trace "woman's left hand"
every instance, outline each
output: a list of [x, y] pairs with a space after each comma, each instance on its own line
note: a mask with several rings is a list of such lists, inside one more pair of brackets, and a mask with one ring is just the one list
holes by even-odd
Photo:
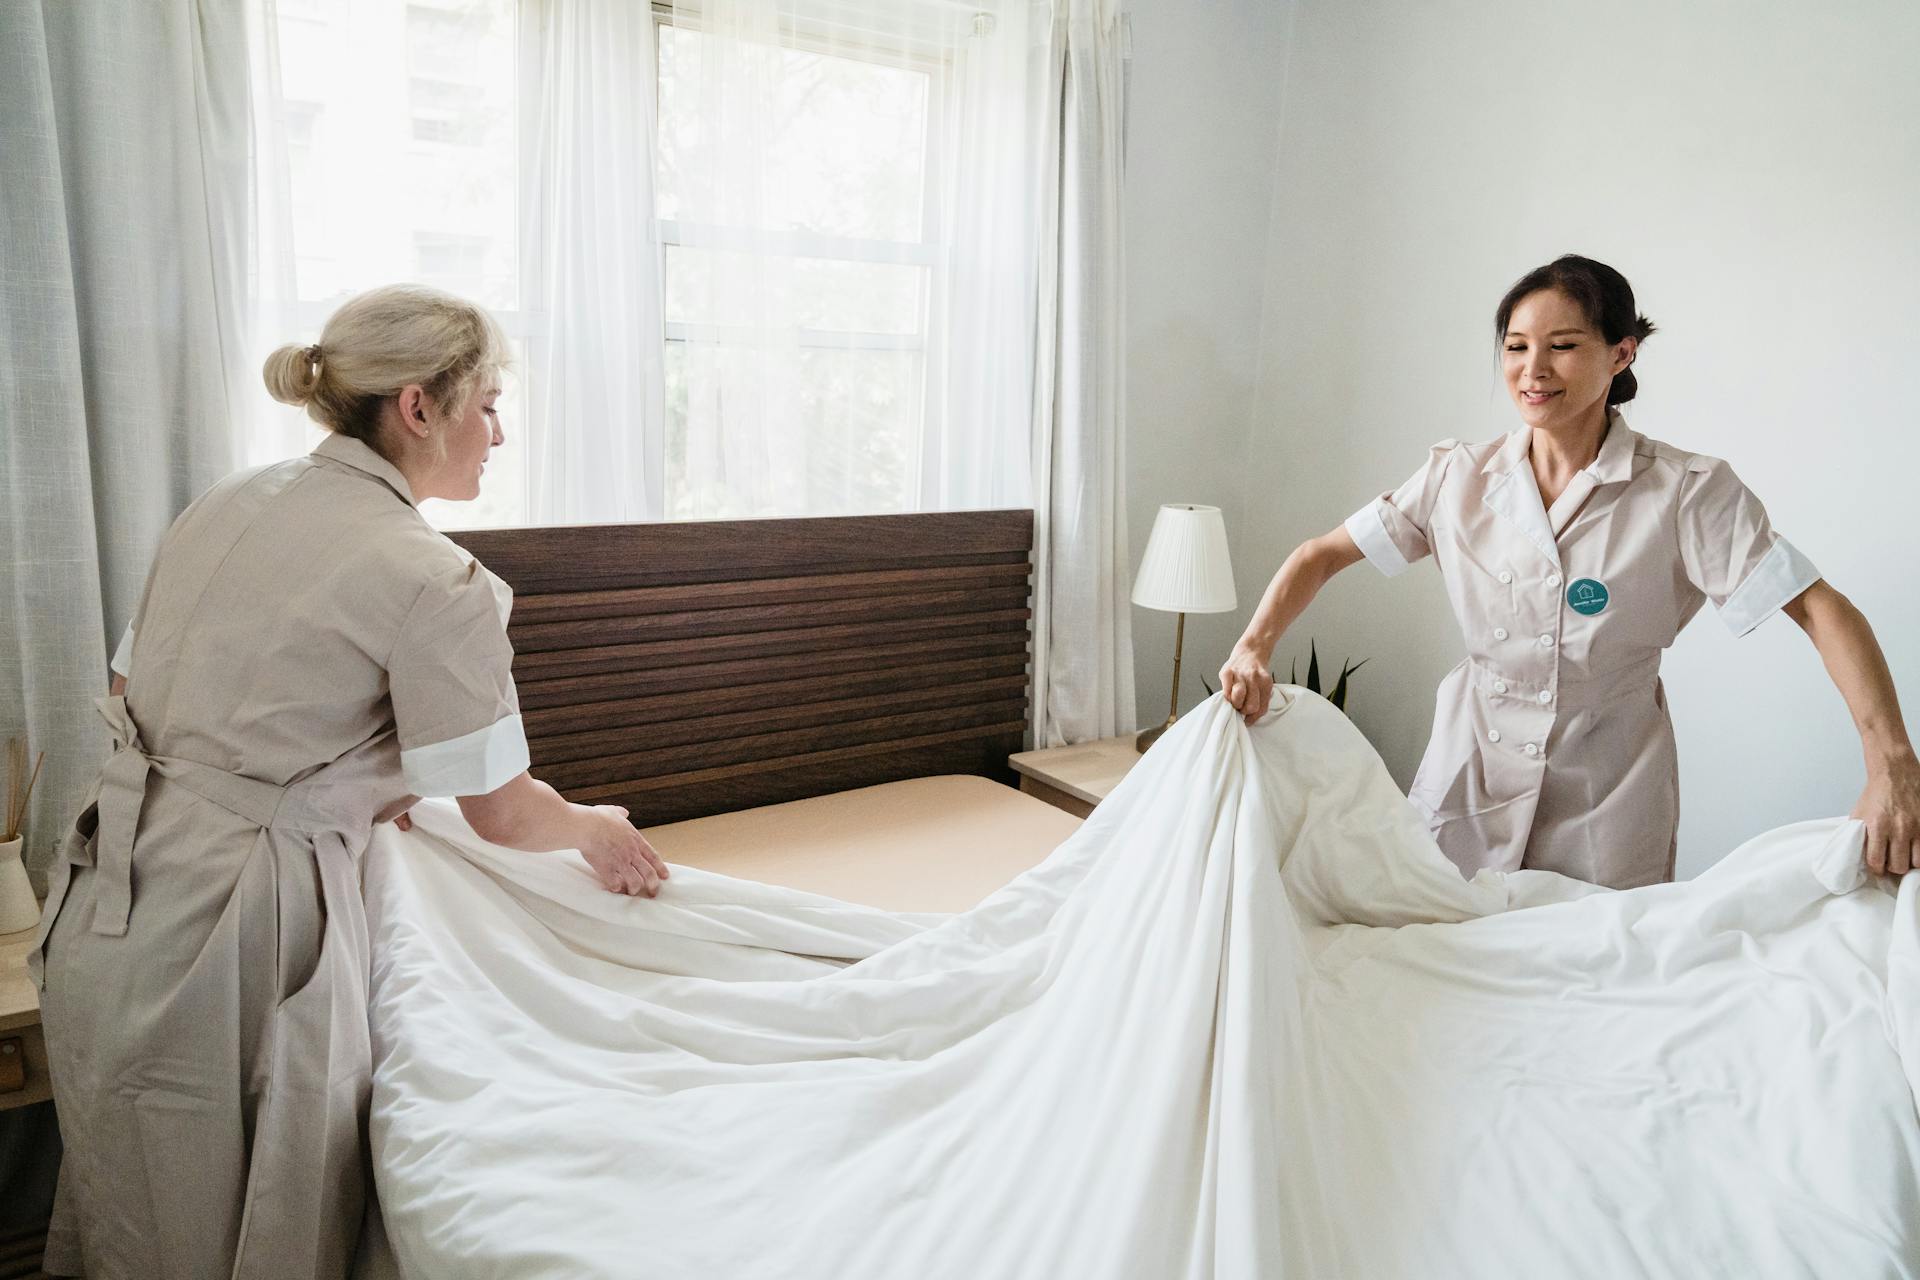
[[1870, 772], [1867, 786], [1850, 816], [1863, 820], [1867, 827], [1864, 862], [1871, 871], [1899, 876], [1920, 865], [1920, 759], [1910, 752], [1902, 758]]
[[419, 801], [420, 797], [408, 794], [382, 810], [375, 818], [375, 823], [392, 821], [400, 831], [410, 831], [412, 825], [409, 813], [410, 807]]

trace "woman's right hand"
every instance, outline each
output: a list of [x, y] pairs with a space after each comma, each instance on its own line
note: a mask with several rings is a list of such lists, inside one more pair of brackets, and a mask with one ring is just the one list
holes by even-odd
[[1227, 702], [1243, 715], [1249, 727], [1266, 713], [1270, 704], [1274, 681], [1266, 659], [1243, 642], [1237, 644], [1219, 673], [1222, 694]]
[[583, 821], [579, 850], [605, 888], [612, 892], [651, 897], [656, 896], [661, 882], [669, 877], [667, 864], [628, 819], [628, 810], [618, 805], [575, 806]]

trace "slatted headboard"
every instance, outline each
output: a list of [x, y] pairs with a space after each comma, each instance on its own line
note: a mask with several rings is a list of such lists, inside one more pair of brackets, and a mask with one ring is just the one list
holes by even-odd
[[479, 530], [450, 534], [511, 586], [517, 595], [509, 629], [533, 772], [578, 802], [623, 804], [645, 826], [915, 776], [972, 772], [1011, 781], [1006, 756], [1022, 748], [1028, 699], [1029, 591], [1032, 511], [1011, 510], [881, 516]]

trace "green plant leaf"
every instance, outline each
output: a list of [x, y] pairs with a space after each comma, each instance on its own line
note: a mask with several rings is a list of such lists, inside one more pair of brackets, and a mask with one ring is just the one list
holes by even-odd
[[1306, 686], [1308, 690], [1317, 694], [1321, 692], [1319, 669], [1317, 657], [1317, 645], [1310, 640], [1310, 660]]
[[1344, 712], [1344, 704], [1347, 696], [1349, 676], [1363, 666], [1369, 659], [1357, 664], [1343, 663], [1343, 667], [1330, 699], [1334, 706]]
[[1297, 658], [1290, 660], [1290, 673], [1288, 683], [1292, 685], [1298, 685]]

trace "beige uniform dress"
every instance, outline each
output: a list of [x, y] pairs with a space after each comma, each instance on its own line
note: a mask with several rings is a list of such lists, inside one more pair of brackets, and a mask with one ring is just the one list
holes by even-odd
[[343, 1277], [362, 1220], [370, 1051], [366, 1010], [369, 956], [357, 871], [376, 813], [403, 797], [487, 793], [528, 765], [505, 631], [508, 589], [419, 516], [403, 475], [364, 444], [335, 435], [308, 457], [229, 476], [191, 506], [164, 537], [135, 620], [126, 694], [100, 701], [116, 748], [64, 847], [43, 920], [39, 956], [45, 1027], [65, 1151], [47, 1269], [92, 1277]]
[[1546, 510], [1530, 465], [1530, 428], [1482, 445], [1441, 441], [1412, 479], [1350, 516], [1345, 526], [1368, 560], [1390, 576], [1433, 554], [1466, 642], [1468, 657], [1439, 686], [1432, 737], [1409, 794], [1442, 849], [1469, 876], [1479, 869], [1542, 868], [1618, 889], [1665, 881], [1673, 876], [1679, 804], [1675, 742], [1659, 676], [1661, 653], [1708, 598], [1735, 635], [1743, 635], [1817, 581], [1819, 572], [1773, 529], [1761, 504], [1722, 460], [1690, 454], [1633, 432], [1617, 410], [1609, 410], [1609, 427], [1595, 459]]

